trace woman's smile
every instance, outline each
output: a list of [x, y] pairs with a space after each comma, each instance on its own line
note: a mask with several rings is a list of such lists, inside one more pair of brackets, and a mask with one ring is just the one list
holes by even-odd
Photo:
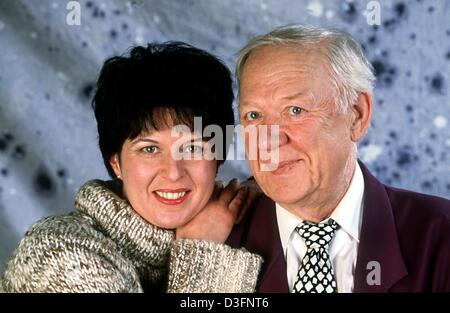
[[154, 191], [153, 194], [156, 199], [161, 202], [165, 204], [172, 205], [176, 205], [181, 203], [185, 201], [188, 197], [190, 193], [190, 190], [185, 188], [180, 188], [178, 189], [159, 189]]

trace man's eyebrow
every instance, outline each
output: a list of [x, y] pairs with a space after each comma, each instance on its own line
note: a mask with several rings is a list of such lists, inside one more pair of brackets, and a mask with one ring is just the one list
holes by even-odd
[[258, 107], [258, 103], [246, 101], [243, 101], [239, 100], [238, 107], [236, 108], [241, 109], [239, 108], [249, 106]]
[[[312, 94], [303, 92], [304, 91], [301, 91], [294, 94], [280, 98], [283, 100], [287, 100], [288, 101], [292, 100], [297, 99], [300, 97], [305, 96], [313, 96]], [[238, 108], [241, 107], [248, 106], [252, 105], [251, 101], [250, 103], [246, 101], [239, 101], [239, 105]], [[255, 106], [257, 106], [256, 104]]]
[[298, 92], [292, 95], [287, 96], [282, 98], [284, 100], [291, 100], [299, 98], [301, 96], [307, 95], [303, 92]]

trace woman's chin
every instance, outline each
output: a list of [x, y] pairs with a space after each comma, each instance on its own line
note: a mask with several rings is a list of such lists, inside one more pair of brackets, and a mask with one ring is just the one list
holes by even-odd
[[158, 227], [166, 229], [175, 229], [187, 223], [190, 219], [191, 218], [182, 217], [178, 216], [174, 216], [168, 217], [170, 216], [163, 216], [165, 217], [161, 217], [146, 221]]

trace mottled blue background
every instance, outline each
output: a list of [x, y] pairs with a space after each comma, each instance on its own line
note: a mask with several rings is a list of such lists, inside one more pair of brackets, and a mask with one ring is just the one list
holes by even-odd
[[[379, 179], [387, 184], [450, 198], [450, 135], [448, 122], [450, 109], [449, 91], [450, 59], [450, 1], [381, 1], [381, 26], [368, 26], [365, 15], [367, 1], [269, 0], [123, 1], [115, 0], [81, 1], [81, 26], [66, 25], [67, 1], [17, 0], [0, 0], [0, 270], [20, 238], [31, 224], [43, 216], [72, 211], [74, 194], [79, 186], [88, 179], [107, 177], [97, 146], [95, 121], [90, 106], [94, 83], [104, 58], [122, 53], [132, 45], [154, 41], [181, 40], [211, 51], [223, 59], [230, 67], [234, 66], [237, 51], [252, 36], [266, 32], [276, 26], [293, 23], [342, 27], [360, 40], [376, 70], [378, 78], [372, 127], [364, 141], [360, 145], [360, 156]], [[245, 161], [234, 161], [225, 165], [219, 175], [225, 179], [235, 176], [243, 178], [249, 174]]]

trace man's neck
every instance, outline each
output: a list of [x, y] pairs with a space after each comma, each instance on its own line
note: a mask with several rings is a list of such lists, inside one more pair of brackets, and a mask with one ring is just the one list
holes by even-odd
[[331, 190], [317, 191], [313, 192], [297, 203], [293, 205], [280, 203], [280, 205], [303, 220], [318, 223], [331, 216], [331, 215], [344, 196], [348, 189], [355, 171], [356, 164], [356, 160], [348, 165], [344, 171], [342, 178]]

